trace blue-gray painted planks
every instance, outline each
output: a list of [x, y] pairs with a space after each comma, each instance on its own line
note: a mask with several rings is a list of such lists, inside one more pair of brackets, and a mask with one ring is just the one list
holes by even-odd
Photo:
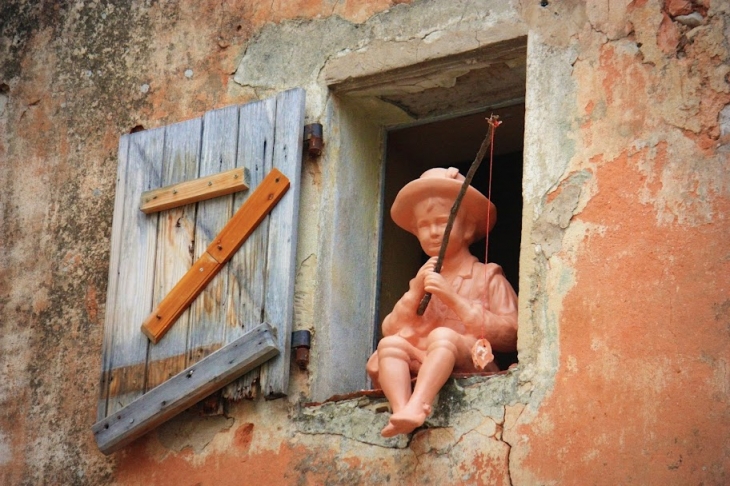
[[[192, 315], [191, 319], [187, 362], [191, 365], [225, 344], [225, 335], [233, 310], [227, 297], [230, 266], [221, 271], [207, 286], [191, 306]], [[236, 168], [236, 152], [238, 144], [238, 128], [239, 106], [231, 106], [208, 112], [203, 117], [204, 132], [200, 165], [200, 176], [207, 176]], [[195, 225], [195, 261], [202, 255], [233, 214], [234, 194], [199, 202]], [[247, 194], [251, 191], [245, 191], [240, 194]]]
[[[159, 370], [168, 374], [195, 363], [212, 352], [234, 341], [266, 320], [272, 324], [282, 358], [264, 372], [265, 395], [270, 398], [286, 394], [289, 368], [289, 342], [293, 317], [293, 298], [304, 115], [304, 90], [295, 89], [266, 100], [212, 111], [199, 118], [162, 128], [121, 136], [117, 188], [111, 246], [110, 268], [98, 418], [102, 419], [124, 408], [161, 380]], [[273, 166], [280, 170], [292, 181], [290, 190], [227, 266], [190, 307], [187, 324], [183, 318], [157, 346], [150, 344], [138, 328], [179, 272], [197, 257]], [[223, 171], [235, 167], [244, 167], [250, 190], [197, 203], [181, 209], [170, 219], [171, 210], [145, 215], [138, 208], [140, 192]], [[228, 389], [228, 396], [234, 398], [251, 396], [259, 375], [257, 371]]]
[[293, 312], [296, 248], [301, 179], [301, 162], [303, 147], [303, 123], [305, 108], [304, 90], [289, 90], [277, 96], [275, 141], [273, 157], [273, 165], [291, 180], [290, 197], [279, 202], [271, 214], [267, 252], [267, 270], [265, 289], [265, 320], [275, 324], [279, 332], [277, 336], [280, 355], [262, 367], [261, 388], [265, 397], [271, 399], [286, 395], [289, 377]]
[[161, 177], [164, 136], [164, 129], [160, 128], [137, 133], [129, 136], [123, 193], [122, 214], [115, 214], [113, 219], [122, 218], [120, 232], [116, 235], [120, 242], [112, 241], [112, 249], [119, 252], [110, 256], [117, 264], [116, 286], [112, 287], [117, 294], [113, 296], [114, 308], [108, 310], [105, 326], [111, 326], [111, 337], [108, 343], [110, 356], [109, 360], [107, 414], [112, 413], [122, 408], [143, 394], [147, 351], [147, 339], [139, 330], [140, 324], [152, 309], [152, 302], [157, 236], [157, 216], [147, 216], [138, 209], [141, 192], [161, 186]]
[[[247, 242], [229, 262], [229, 281], [228, 298], [232, 309], [230, 325], [226, 328], [226, 342], [234, 339], [263, 321], [266, 256], [265, 250], [268, 240], [270, 215], [256, 229]], [[277, 98], [270, 98], [241, 106], [239, 114], [238, 148], [235, 166], [244, 168], [250, 176], [252, 187], [256, 187], [271, 169], [274, 144], [275, 111]], [[223, 392], [224, 397], [235, 400], [246, 398], [254, 398], [260, 370], [256, 369], [229, 386]], [[234, 207], [239, 208], [246, 198], [247, 194], [238, 194], [234, 200]], [[279, 325], [272, 323], [275, 328]], [[279, 204], [287, 199], [288, 195]]]
[[[188, 270], [194, 261], [192, 251], [195, 239], [196, 204], [189, 204], [159, 212], [158, 216], [153, 301], [154, 309]], [[161, 186], [167, 186], [199, 178], [200, 152], [202, 133], [202, 118], [197, 118], [165, 127], [165, 138], [163, 154]], [[147, 375], [145, 382], [146, 392], [173, 376], [186, 367], [186, 355], [184, 351], [187, 346], [190, 316], [189, 308], [180, 316], [175, 324], [157, 345], [148, 345]]]

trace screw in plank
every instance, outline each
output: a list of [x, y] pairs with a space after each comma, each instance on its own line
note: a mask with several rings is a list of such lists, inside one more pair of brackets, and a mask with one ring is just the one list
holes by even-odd
[[212, 182], [210, 180], [208, 183], [208, 186], [212, 186]]

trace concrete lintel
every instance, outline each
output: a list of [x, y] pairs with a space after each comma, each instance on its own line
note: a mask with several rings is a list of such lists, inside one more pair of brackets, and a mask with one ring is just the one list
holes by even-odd
[[[328, 61], [323, 70], [324, 82], [337, 91], [352, 90], [353, 81], [363, 81], [377, 76], [398, 74], [401, 69], [412, 75], [434, 74], [438, 71], [437, 67], [452, 67], [451, 64], [458, 63], [460, 71], [464, 69], [464, 62], [471, 63], [469, 55], [465, 58], [464, 54], [493, 46], [497, 47], [494, 58], [499, 60], [499, 54], [510, 54], [501, 46], [512, 46], [511, 40], [527, 36], [527, 28], [519, 19], [505, 15], [504, 18], [493, 19], [488, 16], [482, 23], [472, 22], [465, 24], [459, 23], [446, 29], [433, 32], [424, 38], [413, 38], [405, 40], [377, 40], [357, 51], [343, 52]], [[427, 73], [414, 73], [413, 66], [422, 65]], [[429, 65], [428, 61], [441, 60], [449, 57], [448, 66], [439, 61]], [[484, 67], [484, 62], [468, 68]]]
[[[308, 94], [307, 115], [316, 120], [322, 115], [328, 94], [326, 87], [340, 84], [349, 79], [360, 78], [411, 66], [432, 60], [457, 55], [527, 34], [527, 28], [518, 13], [518, 0], [459, 0], [447, 2], [425, 0], [408, 4], [401, 4], [374, 16], [359, 25], [335, 16], [323, 19], [307, 20], [298, 19], [265, 26], [247, 45], [234, 77], [235, 83], [253, 88], [258, 93], [283, 90], [297, 86], [306, 87]], [[415, 88], [439, 86], [454, 78], [457, 72], [445, 78], [434, 78]]]
[[[355, 78], [348, 78], [341, 81], [327, 79], [331, 89], [338, 94], [354, 94], [358, 96], [368, 96], [372, 95], [383, 96], [406, 93], [414, 93], [437, 87], [451, 87], [456, 83], [456, 79], [471, 71], [487, 68], [496, 64], [502, 64], [514, 68], [525, 65], [525, 36], [517, 36], [480, 48], [459, 53], [452, 56], [429, 60], [413, 65], [408, 65], [385, 72], [378, 72], [371, 75]], [[331, 71], [325, 66], [325, 76]], [[524, 78], [519, 80], [524, 84]]]

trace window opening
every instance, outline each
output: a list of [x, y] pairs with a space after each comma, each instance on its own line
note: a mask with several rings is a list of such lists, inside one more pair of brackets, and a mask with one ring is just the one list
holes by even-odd
[[[323, 185], [323, 201], [331, 202], [331, 210], [323, 213], [320, 221], [319, 264], [322, 287], [316, 298], [314, 319], [318, 326], [312, 345], [316, 348], [311, 394], [313, 401], [322, 401], [336, 395], [345, 395], [369, 386], [365, 365], [380, 338], [381, 321], [407, 287], [408, 281], [420, 266], [421, 254], [416, 238], [396, 227], [390, 220], [389, 211], [397, 191], [431, 166], [457, 166], [465, 173], [486, 133], [486, 117], [493, 113], [499, 114], [504, 122], [496, 133], [495, 184], [492, 197], [497, 205], [498, 227], [490, 238], [491, 260], [501, 264], [512, 284], [517, 288], [518, 258], [521, 225], [521, 178], [527, 66], [527, 41], [522, 28], [510, 28], [502, 34], [509, 37], [478, 48], [426, 60], [415, 54], [406, 56], [401, 67], [356, 77], [351, 74], [352, 62], [375, 67], [379, 57], [402, 52], [401, 42], [384, 43], [383, 49], [350, 53], [352, 61], [326, 65], [323, 72], [330, 85], [332, 134], [327, 153], [336, 157], [326, 173], [337, 184]], [[505, 164], [499, 159], [509, 154], [516, 158], [512, 169], [520, 172], [509, 177], [514, 188], [511, 193], [517, 202], [504, 201], [494, 189], [509, 191], [502, 181]], [[504, 248], [514, 251], [512, 259], [497, 256]], [[518, 235], [509, 243], [499, 233], [506, 231]], [[509, 208], [516, 216], [511, 225], [505, 213]], [[483, 167], [476, 184], [486, 184]], [[406, 64], [408, 56], [413, 58], [413, 64]]]
[[[382, 243], [380, 257], [377, 328], [375, 332], [375, 346], [381, 337], [380, 330], [384, 319], [408, 287], [408, 282], [428, 258], [415, 237], [395, 225], [390, 216], [390, 208], [398, 191], [408, 182], [417, 178], [426, 170], [435, 167], [455, 167], [465, 176], [487, 131], [486, 119], [492, 114], [498, 114], [503, 123], [495, 133], [492, 194], [492, 201], [497, 208], [497, 223], [490, 234], [488, 260], [501, 265], [506, 277], [515, 290], [519, 293], [519, 262], [522, 208], [522, 162], [525, 103], [520, 103], [504, 107], [413, 126], [391, 128], [387, 131], [382, 226]], [[488, 194], [489, 174], [488, 154], [476, 173], [472, 185], [484, 194]], [[499, 369], [505, 369], [517, 361], [517, 353], [494, 353]], [[483, 262], [485, 255], [485, 239], [473, 244], [470, 251]]]

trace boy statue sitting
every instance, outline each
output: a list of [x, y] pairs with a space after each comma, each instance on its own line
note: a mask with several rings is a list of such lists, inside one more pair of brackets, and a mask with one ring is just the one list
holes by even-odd
[[[453, 372], [479, 372], [471, 357], [477, 341], [497, 351], [507, 352], [516, 351], [517, 329], [517, 296], [497, 264], [481, 264], [469, 251], [469, 245], [485, 236], [489, 211], [490, 231], [496, 219], [496, 208], [486, 197], [473, 187], [469, 185], [454, 222], [440, 273], [433, 272], [451, 208], [465, 178], [455, 168], [427, 170], [419, 179], [410, 182], [400, 190], [391, 209], [391, 216], [397, 225], [415, 235], [425, 253], [431, 258], [423, 265], [409, 284], [409, 288], [382, 323], [382, 335], [377, 350], [367, 362], [367, 371], [376, 387], [380, 387], [389, 401], [393, 412], [381, 435], [388, 437], [411, 432], [423, 423], [431, 411], [431, 405], [437, 393]], [[432, 293], [432, 298], [423, 316], [416, 315], [419, 304], [426, 291]], [[487, 371], [498, 371], [493, 361], [487, 367]], [[416, 377], [415, 388], [411, 387], [411, 377]]]

